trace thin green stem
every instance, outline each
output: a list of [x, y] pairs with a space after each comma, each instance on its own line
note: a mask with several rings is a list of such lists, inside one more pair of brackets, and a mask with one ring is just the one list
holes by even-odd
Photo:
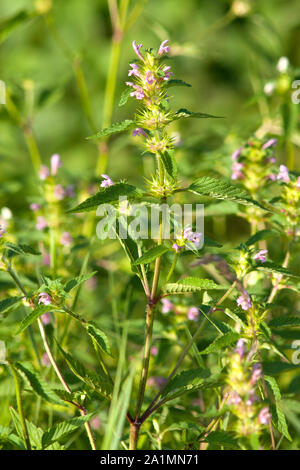
[[21, 394], [21, 390], [19, 378], [17, 372], [14, 367], [12, 363], [10, 362], [9, 364], [11, 369], [14, 380], [15, 386], [17, 403], [18, 411], [20, 416], [21, 424], [24, 436], [25, 445], [27, 450], [31, 450], [31, 445], [28, 431], [24, 414], [22, 399]]

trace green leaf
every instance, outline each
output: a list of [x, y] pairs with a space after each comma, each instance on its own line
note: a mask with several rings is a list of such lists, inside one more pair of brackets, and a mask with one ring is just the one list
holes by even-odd
[[211, 247], [221, 248], [223, 245], [216, 241], [206, 236], [204, 236], [204, 246]]
[[274, 377], [264, 375], [265, 380], [269, 383], [269, 384], [273, 392], [275, 399], [276, 406], [277, 422], [277, 427], [280, 433], [281, 432], [289, 441], [293, 441], [289, 433], [287, 424], [285, 416], [282, 407], [281, 398], [281, 393], [278, 385]]
[[287, 327], [300, 326], [300, 317], [293, 317], [281, 316], [271, 320], [268, 325], [269, 327], [276, 328]]
[[22, 332], [30, 325], [42, 315], [47, 312], [55, 310], [56, 308], [50, 305], [48, 306], [41, 304], [42, 305], [38, 305], [35, 309], [31, 310], [29, 314], [23, 319], [20, 325], [15, 334], [16, 335], [20, 334]]
[[[42, 442], [43, 430], [27, 420], [25, 420], [29, 435], [32, 450], [42, 450]], [[17, 432], [19, 436], [23, 441], [24, 438], [23, 431], [20, 417], [18, 413], [10, 406], [10, 412]], [[64, 450], [64, 447], [57, 443], [53, 443], [47, 450]]]
[[177, 166], [173, 151], [171, 149], [170, 151], [160, 152], [160, 157], [167, 172], [175, 181], [177, 178]]
[[56, 442], [64, 438], [74, 431], [79, 428], [92, 418], [93, 414], [92, 413], [84, 416], [79, 416], [66, 421], [61, 422], [56, 424], [45, 432], [42, 437], [42, 445], [43, 449]]
[[256, 233], [248, 239], [245, 243], [245, 245], [249, 247], [252, 245], [253, 245], [259, 241], [268, 239], [269, 238], [277, 235], [278, 237], [279, 233], [278, 232], [274, 230], [265, 229]]
[[101, 139], [114, 134], [125, 131], [129, 129], [134, 125], [134, 121], [132, 120], [123, 120], [125, 121], [113, 123], [110, 127], [102, 129], [97, 134], [87, 137], [87, 139]]
[[165, 245], [156, 245], [158, 246], [154, 246], [151, 248], [138, 259], [134, 262], [134, 265], [148, 264], [155, 260], [157, 258], [161, 256], [165, 253], [172, 250], [169, 247]]
[[25, 376], [33, 390], [36, 394], [51, 403], [61, 404], [60, 405], [64, 404], [55, 393], [44, 380], [42, 376], [37, 372], [29, 362], [18, 362], [14, 364], [18, 371], [22, 373]]
[[8, 256], [11, 257], [18, 255], [34, 255], [36, 256], [42, 254], [31, 247], [25, 244], [15, 244], [11, 242], [6, 242], [4, 246], [9, 250], [8, 252]]
[[189, 117], [196, 118], [224, 118], [221, 116], [217, 116], [205, 113], [199, 112], [191, 112], [184, 108], [182, 108], [178, 110], [175, 115], [176, 116], [175, 119], [186, 118], [191, 118]]
[[21, 301], [22, 301], [23, 297], [10, 297], [1, 301], [0, 302], [0, 313], [4, 314], [6, 312], [12, 308], [18, 306]]
[[225, 180], [215, 178], [211, 177], [201, 177], [191, 184], [188, 190], [194, 193], [198, 194], [202, 196], [206, 196], [218, 199], [227, 200], [237, 202], [244, 205], [254, 205], [260, 207], [264, 209], [258, 202], [251, 199], [248, 193], [244, 190], [237, 186], [232, 185]]
[[175, 283], [171, 283], [167, 284], [163, 287], [163, 291], [166, 293], [178, 294], [182, 293], [195, 292], [203, 290], [219, 289], [223, 289], [223, 287], [216, 284], [211, 280], [207, 279], [202, 279], [193, 277], [189, 277]]
[[199, 369], [192, 369], [184, 371], [176, 375], [162, 392], [162, 397], [164, 400], [164, 402], [169, 401], [178, 397], [187, 392], [196, 390], [209, 388], [213, 388], [217, 387], [221, 385], [220, 376], [211, 376], [209, 370]]
[[228, 346], [232, 345], [230, 344], [236, 343], [239, 338], [240, 338], [240, 334], [239, 334], [235, 332], [228, 332], [214, 340], [209, 346], [202, 351], [200, 351], [200, 354], [208, 354], [222, 350]]
[[68, 211], [68, 213], [79, 212], [85, 212], [95, 210], [98, 206], [102, 204], [106, 204], [118, 202], [121, 196], [125, 196], [130, 199], [137, 199], [143, 197], [143, 192], [139, 189], [129, 184], [125, 183], [117, 183], [112, 186], [110, 186], [99, 192], [95, 195], [87, 199], [83, 202], [74, 208]]
[[121, 107], [124, 106], [127, 102], [130, 96], [130, 94], [132, 90], [130, 88], [126, 88], [122, 93], [122, 94], [120, 98], [119, 105], [117, 106]]
[[107, 337], [105, 333], [93, 322], [89, 322], [84, 325], [86, 329], [88, 334], [94, 339], [102, 351], [111, 356], [112, 356], [109, 342]]
[[273, 273], [285, 275], [290, 277], [294, 277], [299, 278], [300, 276], [294, 274], [287, 269], [283, 267], [272, 262], [267, 261], [263, 263], [258, 263], [254, 265], [252, 270], [259, 270], [268, 272]]
[[65, 359], [73, 373], [82, 381], [93, 391], [97, 393], [106, 398], [110, 397], [112, 389], [112, 385], [110, 380], [103, 370], [97, 373], [93, 371], [88, 370], [81, 362], [74, 358], [68, 353], [62, 349], [60, 345], [57, 343], [59, 349], [61, 353]]
[[236, 438], [231, 434], [230, 434], [226, 431], [212, 431], [205, 437], [205, 441], [209, 443], [210, 445], [215, 446], [220, 446], [233, 449], [240, 449], [240, 447]]
[[97, 271], [95, 271], [91, 273], [86, 275], [82, 275], [72, 279], [67, 282], [64, 288], [65, 291], [69, 293], [71, 290], [83, 283], [89, 279], [97, 273]]
[[167, 83], [167, 88], [173, 87], [174, 86], [178, 86], [191, 87], [191, 85], [184, 81], [180, 79], [169, 79]]
[[28, 11], [24, 10], [20, 11], [14, 15], [1, 21], [0, 26], [0, 44], [7, 38], [12, 31], [27, 20], [34, 16], [33, 15], [33, 14], [28, 12]]

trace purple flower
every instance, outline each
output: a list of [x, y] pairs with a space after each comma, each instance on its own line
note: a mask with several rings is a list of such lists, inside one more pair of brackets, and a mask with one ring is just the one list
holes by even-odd
[[270, 412], [268, 407], [263, 407], [265, 408], [262, 408], [259, 414], [258, 419], [260, 423], [260, 424], [265, 425], [269, 423], [271, 421], [272, 417], [272, 416]]
[[67, 195], [66, 194], [65, 190], [61, 184], [59, 184], [55, 186], [54, 190], [54, 194], [57, 199], [60, 200], [65, 199], [63, 198]]
[[68, 246], [72, 243], [73, 239], [71, 236], [69, 232], [63, 232], [63, 233], [61, 237], [60, 242], [63, 246]]
[[136, 54], [139, 58], [140, 60], [144, 61], [144, 59], [140, 52], [139, 51], [143, 45], [141, 44], [137, 45], [136, 41], [134, 40], [132, 44], [134, 50]]
[[189, 227], [188, 227], [184, 230], [183, 234], [183, 238], [193, 243], [195, 245], [196, 249], [197, 247], [200, 243], [202, 236], [203, 235], [199, 232], [193, 232], [191, 228]]
[[290, 181], [289, 172], [288, 168], [284, 165], [280, 165], [280, 170], [277, 176], [277, 180], [281, 180], [286, 183], [289, 183]]
[[240, 179], [243, 178], [243, 174], [242, 171], [241, 171], [245, 164], [234, 161], [232, 167], [232, 174], [231, 178], [234, 180]]
[[168, 46], [169, 40], [164, 40], [161, 44], [159, 48], [158, 53], [159, 56], [165, 53], [169, 53], [170, 49], [169, 44]]
[[37, 230], [41, 230], [45, 229], [48, 225], [48, 224], [44, 217], [42, 216], [38, 216], [37, 219], [36, 228]]
[[271, 173], [272, 174], [267, 175], [267, 177], [265, 178], [272, 180], [272, 181], [276, 181], [277, 177], [276, 179], [276, 175]]
[[151, 387], [156, 387], [160, 389], [161, 388], [166, 384], [166, 378], [158, 376], [153, 376], [155, 377], [149, 377], [147, 384]]
[[135, 99], [141, 100], [145, 97], [144, 92], [142, 88], [138, 86], [135, 86], [136, 90], [135, 91], [130, 93], [130, 96], [134, 96], [137, 98]]
[[43, 165], [42, 165], [39, 172], [39, 176], [41, 180], [45, 180], [50, 174], [49, 169], [47, 166]]
[[163, 68], [164, 76], [163, 80], [168, 81], [173, 74], [174, 73], [170, 71], [171, 67], [170, 66], [166, 66]]
[[252, 303], [249, 295], [247, 292], [243, 292], [245, 293], [238, 297], [237, 301], [237, 305], [241, 307], [243, 310], [247, 310], [251, 308], [252, 308]]
[[245, 340], [241, 338], [241, 339], [238, 340], [237, 343], [235, 351], [239, 355], [241, 359], [243, 358], [246, 352], [246, 345]]
[[232, 160], [236, 161], [240, 155], [243, 149], [243, 147], [241, 147], [238, 149], [233, 153], [231, 159], [232, 157]]
[[130, 96], [135, 96], [138, 100], [142, 100], [144, 97], [145, 96], [144, 91], [140, 86], [133, 84], [135, 83], [129, 82], [125, 82], [126, 84], [127, 85], [135, 89], [135, 91], [130, 93]]
[[246, 401], [246, 405], [248, 406], [252, 406], [255, 402], [259, 401], [259, 399], [254, 390], [250, 390], [248, 398]]
[[155, 83], [156, 81], [156, 80], [152, 71], [146, 71], [145, 75], [145, 79], [148, 85], [151, 85]]
[[51, 363], [49, 357], [47, 353], [44, 353], [41, 359], [41, 362], [43, 366], [50, 366]]
[[51, 322], [51, 318], [49, 312], [45, 313], [41, 316], [42, 323], [45, 325], [50, 324]]
[[100, 186], [104, 188], [106, 188], [110, 186], [113, 186], [114, 184], [114, 183], [108, 175], [104, 174], [100, 175], [102, 176], [103, 180]]
[[31, 205], [30, 203], [30, 209], [34, 212], [38, 211], [41, 207], [41, 205], [36, 203], [32, 203]]
[[39, 294], [39, 299], [38, 304], [50, 305], [52, 301], [51, 297], [48, 293], [44, 292], [43, 292]]
[[273, 139], [269, 139], [262, 147], [262, 149], [267, 149], [271, 147], [276, 146], [278, 141], [276, 138], [271, 138]]
[[129, 69], [128, 76], [135, 76], [139, 77], [140, 75], [138, 66], [135, 64], [133, 63], [129, 65], [132, 67], [130, 71]]
[[240, 404], [242, 400], [241, 398], [236, 391], [233, 391], [230, 395], [230, 396], [228, 400], [228, 404], [237, 405], [239, 405]]
[[50, 266], [51, 260], [50, 255], [48, 253], [44, 252], [43, 251], [42, 258], [42, 264], [46, 266]]
[[253, 259], [257, 261], [258, 260], [264, 263], [265, 261], [266, 263], [266, 255], [268, 254], [268, 250], [264, 249], [266, 250], [261, 250], [254, 255], [253, 258]]
[[72, 184], [68, 186], [65, 191], [66, 196], [71, 197], [71, 198], [75, 197], [74, 189], [74, 185]]
[[174, 310], [174, 304], [172, 302], [165, 298], [164, 298], [161, 300], [162, 304], [162, 313], [165, 314], [169, 313], [170, 311]]
[[187, 315], [188, 319], [192, 321], [196, 321], [198, 318], [200, 313], [198, 308], [196, 307], [190, 307], [187, 313]]
[[182, 247], [184, 246], [181, 246], [176, 243], [175, 242], [172, 246], [172, 247], [176, 252], [177, 253], [184, 248]]
[[59, 155], [57, 154], [53, 154], [50, 160], [51, 168], [51, 173], [54, 177], [57, 174], [58, 168], [62, 166], [62, 163]]
[[97, 416], [93, 417], [95, 418], [92, 418], [90, 422], [92, 429], [97, 430], [101, 428], [102, 424], [102, 423], [101, 419]]
[[297, 179], [296, 187], [299, 188], [300, 188], [300, 175]]
[[158, 354], [158, 348], [156, 346], [152, 346], [150, 350], [151, 355], [153, 356], [157, 356]]
[[132, 133], [133, 136], [137, 136], [142, 135], [146, 137], [147, 137], [147, 133], [145, 132], [143, 128], [135, 128]]
[[251, 378], [250, 383], [252, 385], [254, 385], [262, 376], [262, 367], [260, 363], [257, 363], [253, 365], [253, 369]]

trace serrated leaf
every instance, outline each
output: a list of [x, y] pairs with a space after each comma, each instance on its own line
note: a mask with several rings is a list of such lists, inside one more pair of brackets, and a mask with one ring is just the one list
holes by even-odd
[[160, 153], [160, 157], [167, 172], [175, 181], [177, 178], [177, 166], [172, 149], [171, 151], [167, 151], [163, 152]]
[[271, 320], [268, 325], [269, 327], [276, 328], [285, 327], [300, 326], [300, 317], [293, 317], [281, 316]]
[[300, 276], [297, 275], [285, 268], [272, 262], [267, 261], [263, 263], [259, 263], [254, 265], [252, 270], [259, 270], [277, 274], [281, 274], [286, 276], [299, 278]]
[[111, 356], [112, 356], [109, 341], [106, 334], [93, 322], [89, 322], [84, 325], [86, 329], [88, 334], [94, 339], [102, 351]]
[[282, 409], [281, 398], [281, 393], [278, 385], [274, 377], [264, 375], [265, 380], [269, 383], [269, 384], [273, 392], [275, 399], [276, 406], [277, 422], [277, 427], [280, 433], [281, 432], [289, 441], [293, 441], [289, 433], [287, 424], [286, 419], [284, 413]]
[[0, 313], [4, 314], [6, 312], [12, 308], [15, 307], [22, 301], [23, 297], [10, 297], [1, 301], [0, 302]]
[[251, 199], [248, 193], [243, 189], [237, 186], [232, 185], [225, 180], [223, 180], [211, 177], [201, 177], [191, 184], [188, 190], [194, 193], [198, 194], [202, 196], [206, 196], [218, 199], [227, 200], [237, 202], [244, 205], [254, 205], [264, 209], [258, 202]]
[[68, 211], [68, 213], [79, 212], [85, 212], [97, 209], [98, 206], [102, 204], [107, 204], [111, 203], [118, 202], [120, 197], [125, 196], [129, 199], [139, 199], [143, 196], [143, 192], [139, 189], [129, 184], [125, 183], [117, 183], [112, 186], [110, 186], [99, 192], [95, 195], [87, 199], [83, 202], [74, 208]]
[[165, 245], [158, 245], [151, 248], [138, 259], [134, 262], [134, 265], [148, 264], [155, 260], [157, 258], [161, 256], [165, 253], [172, 250], [167, 246]]
[[176, 116], [175, 119], [184, 118], [191, 118], [189, 117], [196, 118], [225, 118], [221, 116], [217, 116], [205, 113], [199, 112], [191, 112], [184, 108], [182, 108], [178, 110], [175, 115]]
[[17, 244], [10, 242], [6, 242], [4, 246], [8, 249], [8, 255], [10, 258], [17, 255], [34, 255], [36, 256], [42, 254], [31, 247], [25, 244]]
[[214, 388], [220, 386], [221, 384], [220, 376], [212, 376], [208, 370], [201, 369], [192, 369], [184, 371], [178, 374], [174, 377], [163, 391], [162, 396], [164, 402], [172, 400], [178, 397], [187, 392], [202, 389], [210, 388]]
[[15, 334], [16, 335], [20, 334], [22, 332], [30, 325], [42, 315], [47, 312], [55, 310], [55, 307], [50, 305], [48, 306], [41, 304], [42, 305], [38, 305], [35, 309], [31, 310], [29, 314], [23, 319], [20, 325]]
[[214, 340], [209, 346], [202, 351], [200, 351], [200, 354], [208, 354], [222, 350], [228, 346], [232, 345], [232, 344], [237, 342], [241, 335], [235, 332], [228, 332]]
[[87, 369], [80, 361], [74, 358], [68, 353], [62, 349], [60, 345], [57, 343], [58, 348], [68, 364], [73, 373], [82, 381], [92, 390], [97, 393], [106, 398], [110, 397], [112, 390], [112, 385], [110, 380], [108, 376], [102, 370], [98, 373]]
[[25, 375], [25, 376], [33, 390], [36, 394], [51, 403], [61, 404], [60, 405], [64, 404], [55, 393], [44, 380], [42, 376], [36, 371], [30, 363], [20, 362], [16, 362], [14, 365], [18, 371]]
[[178, 86], [191, 87], [192, 85], [180, 79], [169, 79], [167, 83], [167, 88], [169, 88], [174, 86]]
[[89, 279], [97, 273], [97, 271], [95, 271], [91, 273], [86, 275], [82, 275], [72, 279], [67, 282], [64, 288], [65, 291], [69, 293], [72, 289], [78, 286], [83, 283]]
[[92, 418], [93, 414], [91, 413], [84, 416], [79, 416], [66, 421], [61, 422], [56, 424], [49, 429], [43, 434], [42, 439], [42, 445], [43, 449], [48, 447], [52, 444], [64, 438], [77, 429]]
[[233, 449], [240, 449], [240, 447], [236, 438], [232, 435], [227, 432], [223, 431], [212, 431], [205, 437], [205, 441], [206, 441], [211, 445], [216, 446], [220, 446]]
[[129, 88], [128, 88], [123, 91], [121, 96], [120, 99], [118, 106], [120, 107], [124, 106], [127, 102], [130, 96], [130, 94], [132, 90]]
[[211, 280], [207, 279], [202, 279], [193, 277], [189, 277], [174, 283], [167, 283], [163, 288], [164, 293], [171, 293], [178, 294], [182, 293], [195, 292], [203, 290], [219, 289], [223, 289], [223, 287], [216, 284]]
[[269, 238], [279, 234], [278, 232], [274, 230], [265, 229], [256, 233], [249, 238], [245, 243], [245, 245], [249, 247], [252, 245], [253, 245], [259, 241], [268, 239]]
[[101, 139], [111, 135], [125, 131], [129, 129], [134, 125], [134, 121], [132, 120], [123, 120], [125, 121], [113, 123], [110, 127], [100, 130], [97, 134], [87, 137], [87, 139]]

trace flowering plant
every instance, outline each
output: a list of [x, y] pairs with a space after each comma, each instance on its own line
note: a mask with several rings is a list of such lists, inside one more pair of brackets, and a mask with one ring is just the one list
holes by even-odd
[[[269, 119], [245, 141], [235, 138], [226, 140], [222, 166], [216, 160], [203, 169], [200, 164], [186, 171], [183, 155], [190, 148], [178, 131], [180, 124], [224, 122], [223, 118], [205, 112], [172, 107], [173, 89], [184, 87], [189, 91], [191, 85], [176, 77], [173, 45], [166, 38], [154, 49], [147, 49], [136, 41], [132, 42], [133, 54], [119, 106], [129, 105], [135, 109], [131, 117], [112, 123], [108, 103], [113, 102], [110, 87], [116, 77], [108, 81], [104, 127], [99, 132], [93, 120], [83, 72], [76, 57], [70, 54], [84, 111], [93, 133], [87, 140], [99, 154], [95, 178], [72, 178], [66, 167], [63, 151], [42, 163], [32, 128], [32, 115], [23, 114], [14, 93], [9, 93], [5, 109], [22, 131], [35, 169], [35, 190], [25, 202], [28, 210], [21, 224], [7, 206], [2, 209], [0, 221], [0, 268], [4, 294], [0, 304], [0, 390], [12, 389], [11, 410], [5, 412], [0, 428], [0, 442], [4, 449], [39, 449], [56, 450], [72, 448], [111, 449], [213, 449], [251, 450], [299, 447], [299, 375], [291, 341], [297, 339], [300, 323], [298, 312], [299, 270], [295, 261], [299, 246], [300, 178], [291, 158], [292, 130], [285, 137]], [[276, 95], [286, 105], [287, 87], [295, 73], [284, 57], [277, 64], [277, 83], [263, 85], [261, 91], [269, 100]], [[121, 153], [128, 140], [138, 173], [125, 173]], [[229, 11], [234, 18], [250, 15], [250, 3], [234, 1]], [[54, 28], [49, 14], [51, 3], [37, 3], [37, 11]], [[121, 15], [115, 22], [114, 41], [127, 30]], [[107, 166], [108, 150], [116, 142], [119, 155], [110, 156], [113, 163]], [[290, 157], [283, 164], [280, 152], [285, 143]], [[285, 371], [291, 374], [285, 382], [277, 375]], [[32, 83], [25, 83], [27, 102]]]

